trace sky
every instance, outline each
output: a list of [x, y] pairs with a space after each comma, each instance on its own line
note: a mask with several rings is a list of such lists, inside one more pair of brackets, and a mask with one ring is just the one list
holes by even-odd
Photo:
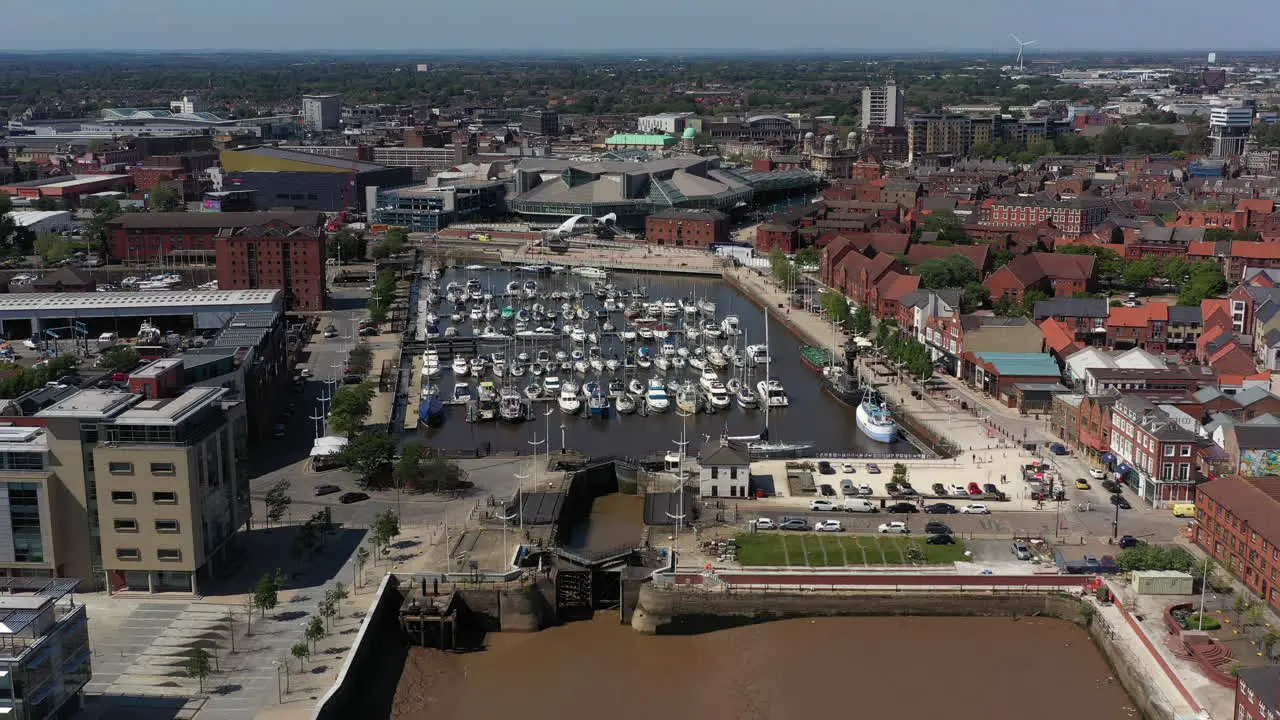
[[1035, 53], [1074, 50], [1279, 50], [1280, 3], [1275, 0], [1079, 0], [1069, 4], [1032, 0], [710, 0], [420, 0], [168, 0], [11, 2], [0, 4], [0, 51], [103, 49], [140, 50], [414, 51], [511, 51], [599, 52], [644, 50], [843, 51], [852, 52], [947, 50], [1005, 51], [1014, 46], [1009, 33], [1037, 42]]

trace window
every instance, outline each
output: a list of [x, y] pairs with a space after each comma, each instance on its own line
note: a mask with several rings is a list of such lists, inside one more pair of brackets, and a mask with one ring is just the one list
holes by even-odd
[[163, 561], [181, 561], [181, 552], [179, 549], [165, 548], [157, 549], [157, 559]]
[[131, 491], [111, 491], [111, 499], [113, 503], [136, 503], [136, 498], [135, 493]]
[[153, 492], [153, 502], [159, 504], [176, 504], [178, 500], [176, 492], [168, 491], [163, 491], [159, 492]]
[[116, 548], [116, 556], [118, 560], [131, 560], [135, 561], [141, 559], [141, 554], [139, 549], [135, 548]]
[[730, 479], [737, 479], [738, 475], [738, 467], [731, 467], [729, 472], [730, 474]]
[[1174, 467], [1173, 463], [1163, 463], [1161, 471], [1161, 480], [1168, 481], [1173, 479], [1173, 475]]
[[1167, 457], [1174, 457], [1176, 450], [1176, 446], [1172, 445], [1164, 445], [1164, 455]]
[[138, 522], [134, 519], [114, 519], [113, 523], [115, 531], [120, 532], [138, 532]]
[[108, 469], [111, 474], [133, 474], [133, 466], [131, 462], [118, 461], [114, 461], [109, 463]]
[[714, 465], [711, 469], [711, 479], [718, 479], [719, 475], [719, 468]]
[[39, 502], [40, 488], [37, 483], [8, 483], [9, 510], [15, 562], [44, 562]]
[[177, 472], [173, 463], [160, 463], [154, 462], [150, 464], [150, 471], [152, 475], [173, 475]]
[[1192, 452], [1192, 445], [1181, 445], [1181, 456], [1186, 457], [1191, 456]]
[[155, 520], [155, 531], [161, 533], [175, 533], [179, 532], [179, 524], [178, 520], [166, 519]]

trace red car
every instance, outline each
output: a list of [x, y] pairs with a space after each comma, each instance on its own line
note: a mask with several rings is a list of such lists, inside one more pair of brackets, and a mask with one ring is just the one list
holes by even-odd
[[969, 495], [979, 496], [983, 494], [983, 492], [978, 483], [974, 482], [970, 482], [967, 487]]

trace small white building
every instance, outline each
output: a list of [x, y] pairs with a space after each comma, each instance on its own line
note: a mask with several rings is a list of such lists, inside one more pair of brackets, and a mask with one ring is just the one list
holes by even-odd
[[750, 479], [750, 463], [748, 451], [732, 446], [725, 440], [711, 442], [704, 446], [698, 456], [699, 470], [699, 490], [702, 498], [713, 497], [744, 498], [748, 496]]
[[13, 221], [18, 227], [24, 227], [36, 234], [47, 232], [58, 232], [69, 231], [72, 227], [73, 215], [72, 211], [36, 211], [16, 211], [8, 213], [7, 217]]

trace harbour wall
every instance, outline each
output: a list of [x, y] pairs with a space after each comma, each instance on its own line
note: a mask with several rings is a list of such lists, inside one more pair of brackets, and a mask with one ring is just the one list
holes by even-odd
[[1142, 646], [1121, 641], [1117, 636], [1122, 630], [1109, 615], [1101, 613], [1095, 599], [1055, 590], [964, 592], [942, 590], [912, 593], [877, 590], [820, 592], [801, 590], [731, 590], [726, 592], [672, 584], [658, 585], [651, 582], [642, 586], [632, 618], [632, 629], [649, 634], [697, 633], [787, 618], [855, 616], [983, 616], [1016, 618], [1034, 616], [1058, 618], [1084, 627], [1117, 677], [1146, 720], [1180, 720], [1173, 702], [1146, 669], [1152, 665], [1150, 659], [1141, 657]]

